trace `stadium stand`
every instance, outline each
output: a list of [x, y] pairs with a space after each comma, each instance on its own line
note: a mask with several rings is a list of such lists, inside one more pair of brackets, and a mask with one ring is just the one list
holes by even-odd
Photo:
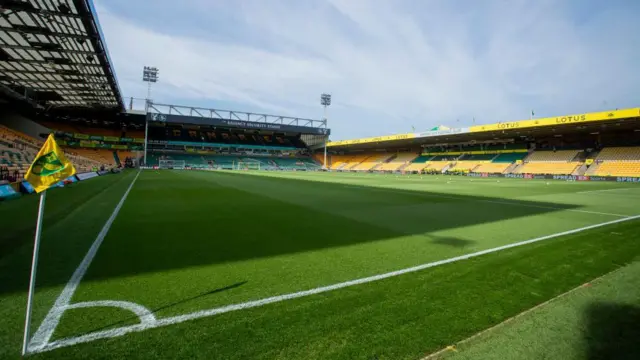
[[598, 165], [592, 173], [587, 175], [606, 176], [640, 176], [640, 161], [636, 162], [624, 161], [609, 161]]
[[[322, 153], [316, 153], [311, 157], [319, 164], [324, 164], [324, 154]], [[332, 161], [331, 155], [327, 154], [327, 160], [328, 164], [331, 164], [331, 159]]]
[[[0, 163], [6, 167], [14, 181], [21, 181], [26, 173], [30, 165], [43, 143], [44, 142], [27, 135], [0, 125]], [[72, 152], [68, 149], [64, 149], [66, 154], [75, 166], [78, 172], [85, 172], [95, 168], [99, 168], [103, 163], [84, 157]]]
[[582, 164], [579, 162], [566, 162], [562, 163], [556, 162], [529, 162], [518, 168], [512, 173], [519, 174], [539, 174], [562, 175], [571, 174]]
[[519, 160], [523, 160], [529, 153], [505, 153], [503, 154], [493, 154], [483, 155], [487, 158], [491, 158], [491, 162], [482, 163], [477, 166], [473, 171], [479, 173], [505, 173], [515, 162]]
[[320, 166], [312, 160], [307, 158], [278, 158], [276, 157], [271, 160], [275, 163], [277, 168], [285, 170], [314, 170], [320, 168]]
[[640, 146], [636, 147], [608, 147], [603, 149], [597, 156], [596, 161], [640, 161]]
[[462, 160], [454, 163], [448, 170], [451, 171], [460, 171], [467, 172], [474, 171], [474, 169], [481, 165], [490, 162], [488, 161], [468, 161]]
[[425, 171], [436, 172], [441, 172], [447, 169], [447, 168], [451, 163], [451, 161], [447, 160], [438, 160], [434, 161], [429, 161], [426, 165], [424, 169]]
[[[540, 150], [527, 152], [454, 155], [440, 155], [434, 156], [426, 155], [418, 156], [412, 153], [400, 153], [396, 155], [388, 153], [380, 154], [330, 155], [331, 164], [330, 168], [336, 170], [372, 171], [439, 172], [466, 172], [489, 173], [540, 174], [557, 175], [582, 174], [577, 172], [584, 163], [579, 156], [584, 152], [578, 148], [573, 150]], [[610, 147], [602, 150], [591, 167], [587, 171], [584, 175], [613, 176], [640, 176], [640, 147]], [[496, 151], [510, 150], [515, 149], [524, 150], [526, 145], [518, 144], [499, 145]], [[487, 151], [488, 146], [478, 150], [474, 148], [470, 151]], [[322, 159], [322, 154], [318, 155], [315, 159]], [[522, 160], [522, 164], [516, 163]]]
[[330, 158], [330, 169], [335, 170], [339, 170], [343, 168], [348, 162], [354, 156], [350, 155], [331, 155]]
[[516, 168], [512, 173], [517, 174], [542, 174], [557, 175], [572, 174], [582, 163], [575, 160], [581, 151], [582, 150], [560, 150], [556, 151], [542, 150], [532, 152], [524, 160], [524, 164]]
[[591, 165], [585, 174], [587, 175], [604, 176], [640, 176], [640, 147], [607, 147], [602, 150], [596, 158], [594, 164]]
[[226, 169], [249, 168], [253, 165], [259, 164], [261, 169], [298, 170], [316, 170], [321, 167], [312, 158], [294, 157], [287, 158], [283, 157], [247, 156], [219, 155], [213, 154], [188, 154], [172, 153], [168, 154], [154, 153], [150, 153], [147, 159], [149, 166], [158, 166], [160, 160], [177, 160], [184, 161], [186, 166], [196, 168], [217, 168]]
[[407, 172], [419, 172], [426, 168], [427, 164], [427, 162], [433, 158], [435, 158], [433, 156], [421, 155], [416, 158], [407, 166], [398, 170], [401, 170]]
[[36, 139], [32, 137], [9, 128], [3, 125], [0, 125], [0, 139], [13, 143], [18, 144], [22, 144], [27, 146], [31, 146], [39, 149], [43, 142]]
[[101, 127], [84, 126], [81, 124], [73, 124], [61, 122], [40, 122], [40, 124], [53, 130], [71, 133], [76, 133], [90, 135], [117, 137], [138, 138], [144, 138], [144, 131], [132, 129], [124, 129]]
[[137, 157], [138, 154], [135, 152], [123, 150], [119, 150], [118, 149], [117, 154], [120, 159], [130, 158], [134, 158]]
[[61, 131], [71, 133], [80, 133], [80, 130], [73, 126], [73, 125], [66, 123], [51, 122], [41, 121], [40, 124], [52, 130], [57, 131]]
[[458, 160], [463, 161], [467, 161], [484, 162], [491, 161], [495, 158], [496, 158], [498, 154], [496, 153], [492, 153], [494, 154], [474, 154], [464, 155]]
[[500, 154], [491, 161], [494, 163], [508, 163], [510, 164], [515, 162], [519, 160], [523, 160], [528, 154], [529, 153], [503, 153], [505, 154]]
[[556, 151], [542, 150], [532, 152], [526, 159], [525, 157], [525, 162], [569, 162], [575, 159], [577, 155], [582, 151], [580, 150], [560, 150]]
[[117, 166], [113, 153], [113, 151], [104, 149], [96, 149], [74, 148], [66, 148], [65, 151], [72, 154], [94, 161], [95, 163], [109, 167]]
[[473, 171], [479, 173], [503, 173], [512, 165], [511, 163], [503, 162], [492, 162], [490, 163], [484, 163], [477, 166]]
[[383, 171], [398, 171], [404, 166], [408, 165], [419, 156], [414, 153], [398, 153], [397, 155], [393, 156], [386, 162], [380, 165], [376, 170]]
[[468, 155], [464, 155], [449, 168], [448, 171], [457, 172], [467, 172], [476, 171], [475, 169], [479, 166], [483, 164], [488, 163], [498, 155], [496, 154], [470, 154]]
[[362, 162], [353, 167], [352, 170], [361, 171], [366, 171], [375, 170], [375, 168], [391, 158], [394, 155], [386, 153], [374, 155], [368, 157]]
[[121, 166], [134, 167], [134, 161], [139, 161], [139, 158], [142, 157], [142, 152], [136, 152], [124, 150], [114, 151], [114, 157], [117, 165]]
[[350, 170], [371, 156], [368, 154], [359, 154], [357, 155], [345, 156], [340, 159], [338, 163], [334, 166], [332, 165], [331, 169], [342, 170]]
[[72, 154], [65, 151], [67, 157], [74, 165], [78, 173], [86, 172], [98, 169], [103, 165], [91, 159], [88, 159], [81, 156], [77, 156]]
[[267, 135], [260, 135], [255, 133], [239, 131], [234, 131], [222, 129], [194, 129], [178, 127], [149, 127], [149, 138], [162, 141], [180, 141], [198, 143], [214, 143], [236, 145], [239, 147], [242, 145], [259, 146], [270, 146], [300, 148], [304, 148], [307, 146], [298, 137], [275, 134]]

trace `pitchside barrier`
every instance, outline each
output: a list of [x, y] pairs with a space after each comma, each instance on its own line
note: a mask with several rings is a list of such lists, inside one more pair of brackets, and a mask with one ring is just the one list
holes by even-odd
[[84, 181], [95, 177], [99, 176], [97, 172], [84, 172], [86, 173], [82, 173], [76, 174], [76, 176], [80, 181]]
[[[460, 176], [464, 176], [482, 178], [506, 178], [529, 179], [559, 180], [572, 181], [598, 181], [617, 182], [640, 183], [640, 177], [612, 176], [596, 176], [574, 175], [554, 175], [532, 174], [511, 174], [489, 173], [481, 173], [469, 172], [465, 173], [461, 172], [453, 173], [443, 173], [439, 172], [433, 173], [425, 173], [421, 175], [437, 175]], [[404, 174], [404, 172], [398, 171], [392, 172], [386, 171], [381, 171], [378, 173], [387, 173]], [[341, 171], [345, 173], [350, 171]]]
[[310, 171], [326, 171], [319, 168], [315, 169], [305, 168], [293, 168], [285, 167], [277, 168], [273, 166], [261, 166], [247, 167], [240, 164], [235, 164], [231, 167], [227, 167], [218, 165], [214, 165], [213, 167], [191, 166], [180, 167], [176, 168], [155, 166], [141, 166], [140, 169], [143, 170], [159, 170], [163, 169], [180, 170], [192, 170], [207, 171], [226, 170], [243, 171], [250, 170], [271, 171], [290, 172], [303, 171], [301, 172]]
[[[10, 199], [20, 197], [21, 194], [32, 194], [36, 191], [28, 181], [24, 180], [19, 183], [10, 184], [8, 183], [0, 183], [0, 200]], [[60, 187], [81, 181], [83, 181], [100, 176], [114, 173], [118, 173], [123, 170], [118, 168], [107, 171], [88, 172], [76, 174], [65, 179], [50, 187], [53, 188]]]
[[21, 195], [17, 192], [15, 190], [10, 184], [3, 184], [1, 185], [0, 186], [0, 200], [15, 198], [20, 196]]
[[595, 176], [573, 175], [551, 175], [529, 174], [509, 174], [487, 173], [471, 173], [473, 172], [464, 174], [470, 177], [491, 178], [508, 178], [531, 179], [561, 180], [570, 181], [600, 181], [619, 182], [640, 183], [640, 177], [627, 177], [605, 176]]

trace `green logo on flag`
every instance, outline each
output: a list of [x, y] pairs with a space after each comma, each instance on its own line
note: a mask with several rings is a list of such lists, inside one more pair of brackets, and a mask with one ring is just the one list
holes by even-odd
[[32, 168], [32, 173], [42, 177], [46, 176], [50, 176], [54, 174], [63, 170], [64, 166], [63, 164], [55, 153], [56, 152], [50, 152], [40, 157], [34, 161]]

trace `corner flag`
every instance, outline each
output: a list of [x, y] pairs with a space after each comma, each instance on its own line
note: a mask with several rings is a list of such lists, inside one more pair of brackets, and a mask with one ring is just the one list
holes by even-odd
[[76, 170], [70, 161], [67, 160], [64, 154], [55, 141], [53, 134], [50, 134], [48, 138], [36, 156], [27, 173], [25, 178], [33, 187], [38, 194], [51, 186], [75, 174]]
[[75, 174], [76, 170], [70, 161], [66, 159], [64, 154], [55, 141], [53, 134], [50, 134], [43, 146], [38, 153], [25, 176], [25, 178], [33, 187], [37, 193], [40, 193], [40, 198], [36, 228], [34, 239], [34, 245], [28, 295], [22, 351], [23, 356], [27, 354], [28, 349], [32, 304], [36, 278], [38, 257], [46, 195], [46, 190], [53, 185]]

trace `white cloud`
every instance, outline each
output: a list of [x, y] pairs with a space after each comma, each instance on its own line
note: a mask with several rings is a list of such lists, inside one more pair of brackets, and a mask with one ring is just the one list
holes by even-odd
[[232, 14], [243, 34], [243, 41], [229, 42], [196, 34], [192, 37], [172, 35], [170, 22], [162, 30], [143, 26], [144, 19], [134, 22], [118, 16], [104, 3], [99, 9], [100, 18], [123, 91], [127, 95], [144, 96], [145, 87], [139, 81], [141, 66], [152, 63], [161, 69], [161, 81], [154, 96], [170, 102], [172, 98], [235, 102], [275, 113], [318, 118], [318, 97], [321, 92], [332, 92], [334, 99], [330, 119], [335, 139], [409, 131], [412, 124], [421, 130], [443, 123], [455, 126], [457, 117], [464, 124], [470, 124], [472, 116], [485, 123], [525, 118], [533, 107], [539, 115], [599, 110], [605, 100], [612, 108], [633, 105], [632, 92], [640, 79], [636, 66], [638, 62], [638, 27], [622, 9], [589, 14], [586, 24], [577, 24], [571, 16], [573, 9], [563, 8], [553, 1], [483, 1], [479, 2], [370, 0], [290, 1], [247, 0], [207, 6], [207, 2], [185, 3], [181, 6], [194, 6], [202, 14], [208, 10]]

